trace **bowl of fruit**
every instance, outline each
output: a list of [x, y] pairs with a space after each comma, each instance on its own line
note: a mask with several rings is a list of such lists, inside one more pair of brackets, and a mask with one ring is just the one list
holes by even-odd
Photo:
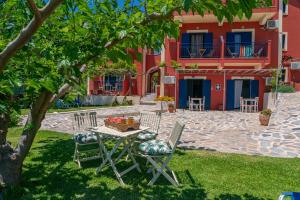
[[108, 117], [108, 118], [104, 120], [105, 126], [111, 128], [115, 129], [119, 131], [124, 132], [131, 130], [135, 130], [139, 129], [140, 125], [141, 124], [137, 121], [132, 120], [132, 118], [128, 119], [127, 119], [123, 117]]

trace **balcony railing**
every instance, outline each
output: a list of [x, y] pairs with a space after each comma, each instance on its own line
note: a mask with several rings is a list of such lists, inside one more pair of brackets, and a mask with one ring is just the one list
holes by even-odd
[[206, 44], [180, 43], [179, 46], [179, 57], [183, 59], [199, 59], [220, 58], [232, 58], [236, 59], [247, 58], [264, 58], [268, 56], [268, 43], [257, 43], [221, 43], [217, 45]]
[[225, 58], [258, 58], [267, 57], [267, 47], [268, 47], [267, 43], [225, 43]]
[[182, 43], [180, 47], [180, 58], [219, 58], [220, 56], [220, 45], [214, 45], [202, 43], [203, 44], [184, 43]]

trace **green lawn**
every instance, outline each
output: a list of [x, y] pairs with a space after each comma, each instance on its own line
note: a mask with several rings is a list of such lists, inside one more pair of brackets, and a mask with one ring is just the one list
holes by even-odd
[[[105, 105], [103, 106], [88, 106], [78, 107], [74, 107], [63, 109], [50, 108], [48, 111], [48, 113], [61, 112], [68, 112], [73, 111], [86, 110], [97, 109], [102, 108], [115, 107], [117, 106]], [[29, 109], [21, 109], [21, 115], [27, 115], [29, 111]], [[120, 106], [124, 106], [122, 105], [117, 105]]]
[[[110, 168], [105, 169], [100, 175], [95, 176], [95, 168], [99, 165], [99, 161], [92, 161], [85, 164], [81, 170], [72, 160], [74, 145], [70, 135], [46, 131], [40, 131], [30, 152], [29, 156], [25, 162], [21, 187], [7, 191], [7, 199], [17, 200], [38, 199], [142, 199], [166, 200], [167, 199], [189, 199], [193, 200], [210, 199], [221, 200], [225, 199], [238, 200], [244, 199], [249, 200], [277, 199], [281, 191], [300, 191], [300, 159], [287, 159], [220, 153], [207, 151], [189, 151], [179, 150], [171, 162], [171, 166], [177, 175], [182, 186], [177, 188], [170, 185], [162, 176], [154, 187], [149, 187], [145, 184], [150, 180], [151, 175], [146, 173], [140, 174], [136, 171], [132, 171], [128, 175], [124, 176], [124, 181], [129, 184], [125, 187], [121, 187], [117, 181]], [[20, 133], [20, 129], [11, 129], [9, 135], [10, 140], [15, 144]], [[129, 165], [124, 161], [117, 166], [124, 168]], [[139, 160], [140, 163], [145, 163], [144, 160]]]

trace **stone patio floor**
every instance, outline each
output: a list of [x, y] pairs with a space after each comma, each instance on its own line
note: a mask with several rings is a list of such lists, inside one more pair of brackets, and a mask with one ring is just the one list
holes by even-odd
[[[237, 111], [228, 111], [224, 112], [220, 111], [196, 112], [183, 110], [179, 110], [175, 113], [163, 113], [159, 133], [159, 139], [167, 139], [176, 120], [182, 121], [186, 126], [180, 141], [180, 147], [190, 149], [203, 149], [223, 152], [270, 156], [277, 157], [300, 157], [300, 93], [294, 93], [281, 95], [277, 106], [277, 110], [273, 113], [269, 127], [260, 126], [258, 119], [258, 113], [241, 113]], [[41, 129], [71, 133], [73, 132], [72, 123], [72, 117], [73, 113], [56, 113], [52, 114], [47, 114]], [[137, 115], [141, 111], [151, 111], [158, 110], [160, 106], [139, 105], [127, 107], [117, 107], [94, 110], [97, 112], [100, 124], [103, 123], [104, 118], [110, 115]]]

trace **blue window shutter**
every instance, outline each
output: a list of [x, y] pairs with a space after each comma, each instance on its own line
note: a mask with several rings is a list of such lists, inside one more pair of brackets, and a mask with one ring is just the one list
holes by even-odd
[[184, 58], [188, 58], [190, 56], [189, 53], [190, 50], [189, 50], [191, 43], [190, 38], [190, 34], [188, 33], [182, 33], [181, 44], [181, 57]]
[[213, 33], [209, 32], [211, 33], [208, 33], [204, 34], [204, 47], [206, 50], [205, 55], [209, 54], [213, 47]]
[[[226, 37], [226, 48], [228, 48], [232, 51], [230, 52], [234, 52], [235, 51], [235, 47], [234, 40], [235, 33], [231, 32], [227, 32]], [[228, 56], [228, 52], [226, 55]], [[224, 51], [227, 52], [227, 50]]]
[[211, 80], [203, 80], [203, 95], [205, 98], [205, 110], [210, 110], [211, 106]]
[[179, 81], [179, 108], [185, 109], [187, 106], [187, 80], [182, 79], [180, 80]]
[[239, 33], [242, 35], [241, 41], [243, 46], [244, 45], [247, 46], [252, 45], [252, 32], [243, 32]]
[[227, 80], [226, 89], [226, 110], [234, 110], [235, 94], [234, 95], [235, 87], [235, 81], [233, 80]]
[[259, 97], [259, 80], [251, 80], [250, 83], [250, 97], [252, 98]]

